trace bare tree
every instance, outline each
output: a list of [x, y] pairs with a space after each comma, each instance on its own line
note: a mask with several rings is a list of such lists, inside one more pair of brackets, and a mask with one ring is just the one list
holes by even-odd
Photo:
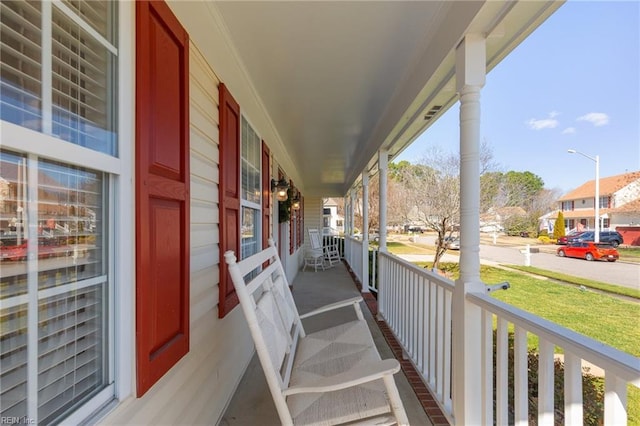
[[379, 223], [379, 178], [377, 174], [369, 178], [367, 208], [369, 229], [363, 229], [362, 199], [363, 195], [362, 187], [357, 188], [354, 208], [354, 227], [361, 231], [363, 235], [370, 235], [372, 229], [378, 229]]
[[[433, 267], [437, 268], [441, 258], [446, 251], [446, 239], [451, 238], [454, 231], [459, 227], [460, 209], [460, 155], [445, 153], [439, 149], [435, 148], [429, 151], [421, 163], [412, 167], [403, 167], [409, 172], [402, 174], [402, 180], [407, 188], [411, 198], [409, 204], [414, 207], [419, 218], [429, 230], [436, 231], [436, 251], [434, 258]], [[480, 170], [482, 175], [490, 175], [499, 166], [494, 162], [492, 148], [484, 140], [480, 147]], [[494, 186], [497, 191], [498, 185], [491, 179], [485, 179], [485, 191]], [[490, 205], [492, 196], [485, 200], [486, 205]]]
[[459, 159], [452, 155], [447, 155], [433, 149], [422, 163], [409, 168], [403, 178], [409, 194], [410, 203], [414, 207], [419, 220], [424, 223], [427, 228], [437, 233], [436, 250], [434, 257], [433, 267], [437, 268], [440, 260], [446, 251], [445, 238], [451, 236], [453, 231], [458, 224], [460, 211]]
[[387, 197], [388, 201], [387, 206], [388, 220], [389, 224], [400, 225], [406, 224], [411, 222], [411, 212], [414, 210], [410, 200], [411, 193], [410, 192], [403, 183], [390, 176], [387, 185]]

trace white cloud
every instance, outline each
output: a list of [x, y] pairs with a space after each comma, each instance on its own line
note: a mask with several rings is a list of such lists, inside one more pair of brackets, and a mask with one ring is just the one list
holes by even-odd
[[577, 121], [586, 121], [591, 123], [595, 126], [603, 126], [609, 123], [609, 116], [605, 113], [591, 112], [577, 118]]
[[574, 134], [576, 133], [576, 129], [573, 127], [568, 127], [562, 131], [562, 134]]
[[551, 118], [555, 118], [556, 116], [560, 115], [560, 113], [556, 111], [553, 111], [549, 113], [549, 117]]
[[532, 118], [526, 122], [530, 129], [536, 130], [540, 130], [550, 128], [554, 128], [558, 126], [559, 122], [553, 118], [541, 119], [534, 119]]

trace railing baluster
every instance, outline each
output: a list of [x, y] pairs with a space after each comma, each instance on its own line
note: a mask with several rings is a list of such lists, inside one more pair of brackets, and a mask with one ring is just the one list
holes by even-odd
[[528, 426], [528, 364], [527, 341], [527, 331], [516, 324], [514, 327], [514, 396], [515, 426]]
[[539, 345], [538, 372], [538, 424], [542, 426], [554, 425], [554, 345], [544, 338], [539, 338]]
[[444, 392], [444, 317], [444, 297], [443, 293], [444, 291], [441, 287], [437, 287], [437, 332], [436, 351], [437, 355], [436, 360], [437, 381], [436, 383], [437, 393], [440, 399], [443, 400]]
[[508, 380], [509, 376], [508, 372], [509, 368], [508, 361], [509, 352], [508, 337], [508, 323], [503, 317], [498, 317], [497, 321], [496, 340], [496, 419], [498, 425], [509, 424], [508, 413]]
[[436, 320], [437, 316], [437, 284], [430, 280], [430, 300], [429, 323], [430, 332], [429, 353], [429, 384], [433, 390], [435, 389], [436, 383], [436, 353], [437, 331], [437, 324]]
[[627, 413], [626, 409], [627, 405], [627, 382], [614, 374], [610, 375], [605, 372], [605, 390], [604, 425], [627, 425]]
[[484, 412], [483, 421], [485, 425], [493, 425], [493, 415], [494, 409], [493, 404], [494, 400], [493, 395], [493, 378], [494, 374], [493, 361], [493, 314], [483, 308], [482, 323], [482, 359], [483, 371], [482, 376], [484, 384], [483, 399], [483, 410]]
[[583, 407], [582, 384], [582, 378], [581, 359], [570, 353], [565, 353], [564, 362], [564, 396], [565, 424], [571, 425], [576, 424], [581, 424], [583, 420]]
[[452, 341], [452, 314], [451, 310], [452, 302], [452, 293], [443, 289], [444, 302], [443, 309], [444, 318], [443, 329], [444, 336], [443, 343], [443, 376], [443, 401], [446, 408], [450, 410], [452, 409], [451, 398], [451, 363], [452, 359], [451, 355]]
[[426, 308], [425, 299], [425, 285], [424, 278], [420, 277], [416, 301], [418, 310], [417, 317], [417, 325], [416, 330], [417, 336], [417, 349], [415, 358], [418, 370], [420, 374], [424, 374], [424, 346], [426, 334], [425, 327], [425, 312]]

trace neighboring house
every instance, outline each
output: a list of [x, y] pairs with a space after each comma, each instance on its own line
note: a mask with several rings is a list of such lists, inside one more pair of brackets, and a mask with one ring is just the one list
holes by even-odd
[[336, 235], [344, 233], [344, 217], [338, 214], [338, 204], [335, 198], [327, 198], [323, 200], [323, 234], [328, 235]]
[[[640, 227], [640, 170], [615, 176], [600, 178], [599, 187], [599, 212], [601, 229], [615, 229], [624, 234], [631, 227]], [[558, 201], [558, 206], [563, 215], [567, 232], [574, 229], [593, 229], [595, 225], [595, 180], [591, 180], [562, 196]], [[557, 212], [544, 218], [553, 221], [557, 216]], [[625, 243], [631, 244], [626, 237]]]
[[526, 217], [526, 212], [523, 208], [515, 206], [517, 207], [511, 207], [491, 208], [485, 213], [480, 215], [480, 232], [500, 232], [504, 230], [504, 224], [506, 220], [515, 217]]
[[558, 210], [553, 210], [555, 211], [549, 212], [538, 218], [539, 224], [538, 231], [547, 231], [548, 235], [550, 235], [554, 232], [555, 224], [558, 214]]

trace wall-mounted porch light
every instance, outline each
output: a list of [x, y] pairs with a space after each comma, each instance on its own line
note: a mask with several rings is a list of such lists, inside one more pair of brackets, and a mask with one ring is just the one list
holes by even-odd
[[292, 201], [292, 203], [291, 208], [294, 210], [299, 210], [301, 206], [301, 204], [300, 193], [296, 191], [296, 193]]
[[276, 193], [276, 197], [278, 201], [286, 201], [288, 198], [288, 193], [287, 193], [289, 186], [286, 180], [283, 178], [278, 181], [271, 179], [271, 191]]

